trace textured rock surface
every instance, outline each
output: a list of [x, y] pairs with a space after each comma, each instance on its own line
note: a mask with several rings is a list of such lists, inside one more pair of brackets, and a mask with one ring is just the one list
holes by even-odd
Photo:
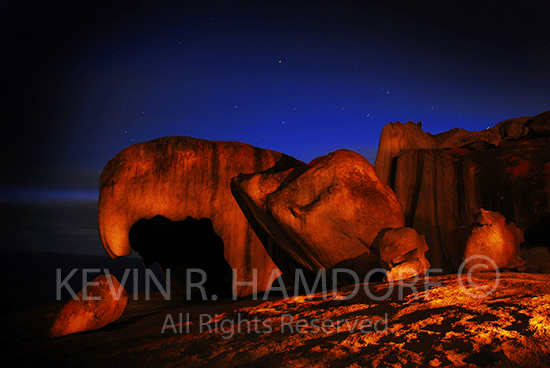
[[393, 159], [406, 150], [415, 149], [428, 149], [437, 146], [437, 142], [435, 138], [424, 132], [421, 127], [421, 123], [414, 123], [409, 121], [405, 125], [398, 122], [386, 124], [381, 131], [377, 155], [375, 162], [375, 169], [377, 174], [383, 181], [389, 185], [391, 184], [391, 178]]
[[[514, 223], [506, 223], [505, 217], [497, 212], [486, 211], [482, 208], [475, 216], [473, 226], [469, 230], [469, 234], [465, 244], [462, 259], [464, 262], [464, 269], [468, 270], [478, 265], [483, 265], [484, 268], [494, 269], [494, 265], [500, 269], [506, 268], [511, 269], [526, 265], [520, 254], [520, 244], [524, 242], [523, 232], [516, 227]], [[478, 257], [479, 255], [490, 258], [490, 260]]]
[[[499, 123], [493, 128], [481, 131], [470, 132], [464, 129], [457, 128], [435, 135], [422, 131], [421, 122], [415, 123], [410, 121], [404, 124], [397, 122], [393, 123], [389, 123], [383, 128], [381, 133], [375, 165], [376, 172], [381, 179], [391, 186], [394, 180], [393, 171], [394, 159], [409, 150], [428, 149], [439, 149], [458, 148], [468, 146], [475, 148], [487, 146], [498, 146], [503, 138], [512, 135], [518, 135], [517, 130], [521, 130], [521, 135], [525, 131], [523, 124], [528, 118], [521, 118]], [[517, 126], [516, 121], [520, 121], [521, 128]]]
[[84, 289], [77, 294], [77, 300], [71, 300], [60, 309], [53, 319], [53, 322], [47, 337], [54, 338], [76, 333], [98, 329], [119, 319], [124, 311], [128, 301], [128, 297], [126, 291], [115, 277], [111, 275], [101, 275], [88, 284], [84, 295]]
[[[532, 235], [538, 239], [548, 239], [548, 233], [536, 225], [545, 221], [550, 211], [550, 137], [539, 133], [534, 135], [526, 130], [520, 134], [518, 125], [533, 120], [542, 126], [546, 115], [541, 114], [531, 119], [519, 118], [512, 122], [503, 122], [482, 135], [472, 134], [477, 139], [486, 139], [482, 142], [471, 142], [462, 147], [446, 149], [415, 149], [403, 150], [393, 159], [388, 180], [403, 206], [406, 219], [406, 226], [414, 228], [420, 234], [425, 235], [429, 249], [426, 255], [432, 266], [451, 272], [455, 271], [452, 249], [447, 248], [446, 243], [451, 231], [462, 226], [469, 226], [474, 220], [474, 213], [481, 208], [501, 213], [505, 218], [526, 233], [526, 238]], [[434, 137], [438, 142], [437, 147], [446, 146], [444, 142], [450, 142], [461, 132], [455, 130]], [[497, 140], [490, 137], [501, 130], [504, 135], [496, 147]], [[410, 125], [393, 123], [392, 127], [407, 130]], [[380, 149], [391, 144], [380, 141]], [[377, 166], [377, 172], [387, 170]], [[520, 135], [520, 140], [511, 138]]]
[[310, 270], [327, 269], [335, 267], [349, 268], [360, 274], [367, 272], [378, 264], [378, 255], [370, 246], [380, 230], [389, 227], [401, 227], [405, 224], [401, 206], [391, 189], [377, 177], [371, 164], [359, 154], [346, 150], [339, 150], [318, 158], [306, 165], [278, 173], [262, 173], [251, 175], [242, 174], [233, 180], [232, 185], [233, 192], [247, 217], [254, 219], [295, 259]]
[[419, 235], [414, 229], [405, 227], [400, 228], [384, 229], [378, 235], [373, 244], [379, 251], [380, 255], [380, 263], [383, 268], [388, 270], [393, 280], [398, 280], [417, 275], [423, 275], [430, 266], [429, 262], [425, 259], [425, 253], [428, 249], [423, 235]]
[[550, 110], [545, 112], [537, 115], [531, 118], [525, 122], [525, 126], [530, 130], [540, 135], [550, 135]]
[[[52, 304], [0, 318], [0, 345], [3, 349], [2, 358], [22, 366], [58, 367], [63, 366], [96, 367], [104, 365], [142, 367], [237, 367], [458, 367], [547, 367], [550, 360], [550, 276], [501, 272], [498, 284], [493, 293], [477, 298], [466, 277], [431, 275], [430, 283], [438, 284], [425, 293], [426, 285], [416, 285], [419, 294], [415, 295], [407, 286], [401, 299], [398, 287], [388, 294], [388, 283], [370, 284], [369, 291], [382, 300], [371, 301], [364, 292], [349, 300], [329, 297], [325, 301], [320, 293], [309, 299], [303, 297], [283, 299], [226, 301], [198, 303], [181, 299], [167, 301], [160, 299], [130, 301], [121, 318], [112, 324], [94, 332], [67, 336], [63, 339], [45, 340], [41, 338], [44, 323], [58, 306]], [[472, 276], [471, 285], [494, 287], [494, 274], [477, 273]], [[297, 332], [299, 319], [311, 324], [314, 319], [327, 322], [324, 330], [301, 326], [302, 333]], [[358, 327], [363, 320], [376, 323], [377, 331], [365, 322], [363, 332]], [[169, 324], [162, 333], [168, 314], [172, 317], [175, 327]], [[340, 294], [347, 295], [353, 287], [338, 290]], [[268, 330], [262, 323], [267, 320], [273, 330]]]
[[518, 267], [519, 272], [540, 273], [550, 273], [550, 252], [549, 248], [542, 246], [538, 246], [532, 248], [528, 250], [524, 248], [520, 248], [522, 260], [523, 258], [526, 263], [523, 267]]
[[[141, 219], [151, 219], [158, 214], [173, 221], [182, 221], [190, 217], [198, 220], [204, 218], [212, 220], [214, 231], [224, 242], [224, 255], [231, 268], [236, 269], [238, 281], [253, 281], [253, 269], [257, 269], [257, 284], [259, 292], [267, 289], [272, 271], [277, 267], [241, 211], [230, 192], [230, 179], [241, 173], [254, 173], [274, 167], [287, 169], [303, 163], [279, 152], [262, 149], [238, 142], [216, 142], [186, 137], [167, 137], [133, 145], [123, 150], [107, 163], [101, 176], [98, 215], [99, 232], [105, 249], [113, 258], [129, 255], [132, 251], [128, 236], [131, 226]], [[239, 286], [238, 293], [242, 296], [253, 293], [253, 286]], [[264, 243], [268, 251], [276, 247], [268, 238]]]

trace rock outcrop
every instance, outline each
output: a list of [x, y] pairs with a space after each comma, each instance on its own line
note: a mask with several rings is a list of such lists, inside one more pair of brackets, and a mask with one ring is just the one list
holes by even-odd
[[117, 279], [111, 275], [101, 275], [88, 284], [85, 290], [85, 295], [83, 289], [76, 295], [77, 299], [71, 300], [61, 308], [55, 316], [51, 327], [47, 337], [54, 338], [76, 333], [98, 329], [106, 325], [119, 319], [123, 312], [128, 302], [128, 298], [126, 290], [122, 287]]
[[[470, 133], [456, 129], [435, 136], [422, 132], [415, 123], [390, 123], [383, 129], [376, 164], [376, 172], [392, 187], [403, 206], [407, 226], [413, 228], [426, 237], [428, 248], [426, 255], [432, 266], [448, 272], [455, 272], [453, 250], [446, 247], [450, 232], [461, 226], [473, 224], [475, 212], [482, 208], [500, 213], [526, 234], [526, 238], [536, 233], [537, 240], [547, 238], [545, 231], [529, 231], [545, 219], [550, 211], [550, 136], [546, 135], [544, 126], [550, 125], [550, 116], [547, 112], [531, 118], [520, 118], [504, 121], [485, 131]], [[529, 127], [534, 124], [538, 131], [534, 133]], [[393, 138], [387, 131], [392, 131], [397, 138]], [[393, 148], [397, 144], [401, 150]]]
[[397, 122], [393, 123], [389, 123], [382, 128], [375, 164], [375, 170], [377, 174], [386, 184], [391, 185], [391, 177], [393, 160], [403, 152], [412, 149], [428, 149], [436, 146], [437, 142], [435, 138], [424, 132], [421, 127], [421, 122], [416, 124], [410, 121], [405, 124]]
[[[550, 360], [550, 275], [501, 272], [497, 279], [494, 273], [474, 273], [470, 279], [449, 275], [431, 274], [429, 279], [422, 278], [412, 287], [399, 288], [386, 283], [361, 284], [358, 295], [352, 296], [355, 285], [338, 289], [336, 298], [319, 293], [309, 298], [305, 295], [286, 298], [270, 296], [269, 300], [259, 301], [249, 298], [236, 302], [229, 299], [207, 304], [187, 301], [183, 298], [168, 300], [152, 294], [150, 300], [132, 301], [119, 320], [100, 332], [66, 336], [61, 339], [48, 340], [40, 338], [46, 316], [57, 306], [52, 303], [0, 318], [4, 360], [25, 367], [98, 367], [104, 365], [142, 367], [264, 367], [474, 367], [547, 367]], [[366, 295], [364, 287], [376, 298]]]
[[[503, 138], [512, 135], [516, 136], [524, 134], [525, 130], [518, 127], [516, 122], [523, 126], [525, 122], [526, 118], [519, 119], [512, 119], [500, 123], [493, 128], [482, 131], [470, 132], [464, 129], [455, 128], [449, 131], [434, 135], [424, 132], [421, 127], [421, 122], [416, 123], [409, 121], [404, 124], [398, 122], [392, 123], [388, 123], [382, 130], [375, 163], [375, 168], [376, 172], [381, 179], [389, 185], [391, 185], [394, 178], [392, 175], [396, 157], [409, 150], [430, 149], [445, 149], [463, 147], [471, 145], [473, 148], [477, 148], [487, 146], [498, 146]], [[521, 129], [521, 133], [517, 132]]]
[[361, 275], [378, 266], [378, 251], [370, 246], [381, 229], [385, 228], [402, 227], [405, 223], [401, 205], [389, 187], [377, 177], [371, 164], [359, 154], [346, 150], [339, 150], [313, 160], [307, 165], [276, 173], [241, 174], [232, 181], [232, 190], [243, 211], [252, 222], [256, 221], [298, 262], [312, 271], [340, 267], [350, 269]]
[[538, 135], [545, 136], [550, 135], [550, 110], [545, 112], [544, 112], [533, 117], [529, 119], [525, 122], [525, 126], [531, 131]]
[[[113, 258], [129, 255], [133, 252], [129, 241], [129, 229], [141, 219], [150, 219], [158, 215], [173, 221], [184, 221], [190, 217], [196, 220], [205, 218], [211, 221], [214, 233], [222, 239], [224, 247], [223, 254], [228, 264], [237, 272], [235, 282], [253, 282], [255, 272], [257, 292], [269, 289], [272, 272], [279, 272], [276, 264], [267, 252], [271, 251], [284, 259], [280, 263], [289, 262], [289, 257], [278, 250], [272, 239], [264, 239], [264, 245], [258, 238], [231, 194], [230, 180], [239, 174], [260, 172], [271, 168], [275, 172], [304, 164], [298, 160], [278, 152], [262, 149], [238, 142], [210, 141], [185, 137], [166, 137], [133, 145], [123, 150], [107, 163], [101, 176], [98, 212], [98, 223], [101, 240], [108, 254]], [[237, 289], [239, 297], [254, 293], [254, 285], [241, 285]], [[153, 257], [146, 262], [159, 261]]]

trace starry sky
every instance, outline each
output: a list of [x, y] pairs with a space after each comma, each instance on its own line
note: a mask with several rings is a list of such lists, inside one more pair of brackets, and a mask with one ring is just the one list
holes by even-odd
[[455, 2], [449, 3], [387, 1], [247, 2], [214, 0], [201, 2], [171, 1], [16, 2], [11, 0], [0, 5], [0, 33], [3, 42], [4, 66], [1, 82], [0, 200], [11, 203], [64, 202], [85, 201], [91, 209], [96, 199], [100, 173], [107, 161], [128, 145], [164, 136], [181, 135], [214, 140], [233, 140], [280, 151], [307, 162], [336, 149], [347, 148], [360, 153], [374, 163], [380, 131], [387, 122], [422, 121], [424, 130], [435, 134], [456, 127], [479, 131], [508, 118], [534, 115], [550, 109], [550, 1]]

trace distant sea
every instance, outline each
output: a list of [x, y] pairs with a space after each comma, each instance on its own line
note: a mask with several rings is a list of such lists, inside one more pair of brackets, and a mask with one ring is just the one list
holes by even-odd
[[[137, 292], [145, 291], [145, 268], [140, 257], [124, 257], [114, 260], [107, 256], [66, 254], [28, 251], [22, 251], [0, 250], [0, 256], [3, 264], [0, 270], [0, 316], [11, 312], [22, 311], [57, 300], [57, 289], [61, 290], [61, 300], [69, 299], [72, 294], [64, 287], [58, 287], [71, 273], [72, 269], [78, 269], [66, 282], [76, 295], [82, 288], [83, 282], [90, 282], [96, 277], [105, 273], [104, 268], [109, 273], [113, 275], [121, 282], [126, 269], [130, 269], [128, 278], [124, 286], [129, 296], [134, 293], [134, 273], [137, 273]], [[156, 263], [151, 269], [164, 288], [165, 281]], [[88, 272], [87, 277], [84, 281], [82, 269], [97, 269], [101, 272]], [[150, 282], [150, 292], [159, 291], [154, 282]], [[61, 276], [58, 280], [57, 270], [60, 270]]]

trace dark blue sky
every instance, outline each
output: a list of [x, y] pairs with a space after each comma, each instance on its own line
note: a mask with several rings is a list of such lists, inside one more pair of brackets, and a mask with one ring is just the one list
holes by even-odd
[[216, 140], [235, 140], [284, 152], [306, 161], [341, 147], [356, 150], [373, 162], [381, 128], [390, 121], [422, 120], [425, 131], [437, 133], [457, 126], [476, 131], [508, 118], [535, 115], [550, 108], [550, 35], [547, 17], [550, 12], [548, 2], [501, 2], [499, 7], [484, 7], [476, 2], [434, 5], [386, 1], [382, 5], [366, 2], [318, 2], [299, 5], [277, 1], [273, 6], [204, 1], [202, 6], [189, 6], [184, 2], [131, 2], [31, 5], [17, 2], [3, 6], [2, 31], [8, 65], [2, 78], [2, 120], [10, 133], [2, 137], [2, 186], [96, 189], [99, 174], [106, 162], [127, 145], [169, 135], [183, 135]]
[[306, 2], [280, 1], [271, 5], [258, 2], [206, 1], [196, 5], [172, 1], [14, 2], [0, 4], [0, 20], [4, 59], [1, 90], [0, 186], [3, 200], [33, 202], [43, 198], [73, 200], [77, 198], [93, 199], [97, 192], [100, 173], [107, 161], [127, 145], [163, 136], [182, 135], [215, 140], [234, 140], [281, 151], [306, 161], [340, 148], [353, 149], [374, 162], [380, 131], [387, 122], [422, 121], [424, 129], [435, 134], [456, 127], [479, 131], [508, 118], [534, 115], [550, 109], [550, 3], [546, 1], [527, 1], [424, 3], [387, 0], [379, 3], [363, 1]]

